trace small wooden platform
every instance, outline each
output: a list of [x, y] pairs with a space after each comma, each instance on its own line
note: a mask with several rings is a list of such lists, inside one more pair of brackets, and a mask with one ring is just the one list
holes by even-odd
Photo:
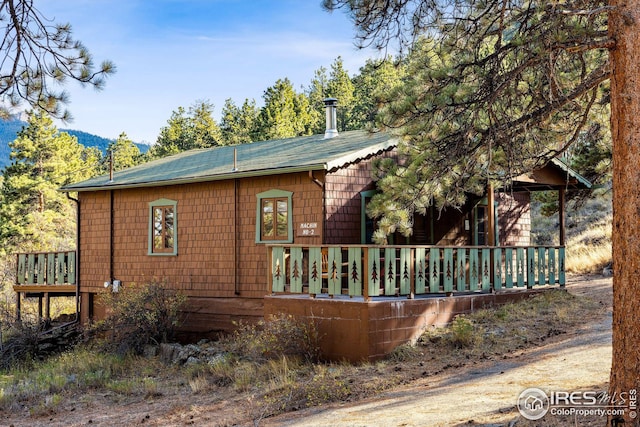
[[16, 283], [12, 286], [16, 296], [16, 318], [21, 319], [21, 302], [23, 298], [38, 298], [38, 317], [50, 319], [50, 299], [57, 297], [71, 297], [77, 294], [76, 271], [76, 251], [67, 251], [65, 252], [39, 253], [22, 253], [16, 254]]
[[39, 294], [43, 293], [58, 294], [75, 294], [76, 290], [76, 285], [70, 284], [52, 285], [26, 284], [21, 285], [13, 285], [14, 292], [29, 294]]

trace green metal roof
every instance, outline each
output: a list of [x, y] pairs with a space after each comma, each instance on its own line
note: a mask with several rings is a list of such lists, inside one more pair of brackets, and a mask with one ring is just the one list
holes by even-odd
[[341, 133], [334, 138], [324, 139], [324, 135], [307, 136], [237, 145], [187, 151], [120, 171], [114, 173], [112, 181], [105, 175], [62, 187], [61, 191], [86, 191], [122, 188], [144, 187], [219, 180], [313, 170], [325, 170], [330, 171], [366, 158], [396, 146], [398, 141], [385, 132], [350, 131]]
[[588, 189], [592, 188], [592, 184], [589, 180], [582, 176], [576, 171], [570, 167], [568, 165], [564, 159], [557, 158], [553, 158], [552, 163], [568, 174], [568, 176], [575, 179], [579, 184], [581, 188]]

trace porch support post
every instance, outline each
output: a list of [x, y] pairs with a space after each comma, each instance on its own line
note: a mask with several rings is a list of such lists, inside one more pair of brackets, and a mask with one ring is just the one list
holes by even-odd
[[[496, 227], [495, 220], [494, 203], [495, 199], [494, 194], [493, 184], [488, 180], [487, 183], [487, 214], [488, 236], [487, 242], [489, 247], [496, 247], [495, 234]], [[492, 280], [495, 276], [494, 271], [494, 256], [493, 251], [489, 251], [489, 264], [490, 272], [489, 276]], [[490, 291], [491, 293], [495, 292], [495, 284], [491, 282], [490, 287]]]
[[559, 204], [559, 245], [564, 247], [565, 243], [565, 188], [563, 187], [558, 190]]
[[493, 187], [491, 182], [487, 182], [487, 213], [488, 235], [488, 246], [496, 246], [495, 237], [495, 226], [496, 228], [495, 219], [494, 205], [495, 199]]

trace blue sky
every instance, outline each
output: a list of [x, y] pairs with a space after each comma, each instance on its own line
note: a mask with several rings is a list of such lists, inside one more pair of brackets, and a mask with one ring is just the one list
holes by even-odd
[[214, 118], [218, 121], [225, 99], [230, 98], [239, 106], [247, 97], [262, 105], [262, 93], [280, 78], [288, 77], [299, 91], [308, 86], [315, 70], [323, 66], [328, 68], [338, 55], [342, 57], [345, 67], [352, 76], [370, 58], [378, 56], [376, 51], [356, 49], [354, 42], [354, 29], [347, 16], [341, 11], [329, 13], [322, 9], [319, 0], [43, 0], [36, 4], [43, 14], [57, 22], [71, 22], [74, 36], [85, 44], [98, 63], [104, 59], [112, 60], [117, 66], [117, 73], [109, 78], [104, 91], [82, 88], [74, 82], [66, 86], [72, 100], [68, 107], [74, 118], [73, 123], [57, 125], [63, 128], [78, 129], [108, 138], [116, 138], [123, 131], [136, 142], [153, 143], [171, 115], [180, 106], [187, 108], [199, 100], [207, 100], [214, 104]]

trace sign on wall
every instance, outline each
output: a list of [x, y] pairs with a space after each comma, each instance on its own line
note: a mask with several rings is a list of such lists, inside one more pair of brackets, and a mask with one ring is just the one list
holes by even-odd
[[313, 236], [317, 235], [318, 231], [318, 223], [316, 222], [303, 222], [305, 223], [300, 223], [297, 229], [297, 236], [301, 237], [308, 236]]

